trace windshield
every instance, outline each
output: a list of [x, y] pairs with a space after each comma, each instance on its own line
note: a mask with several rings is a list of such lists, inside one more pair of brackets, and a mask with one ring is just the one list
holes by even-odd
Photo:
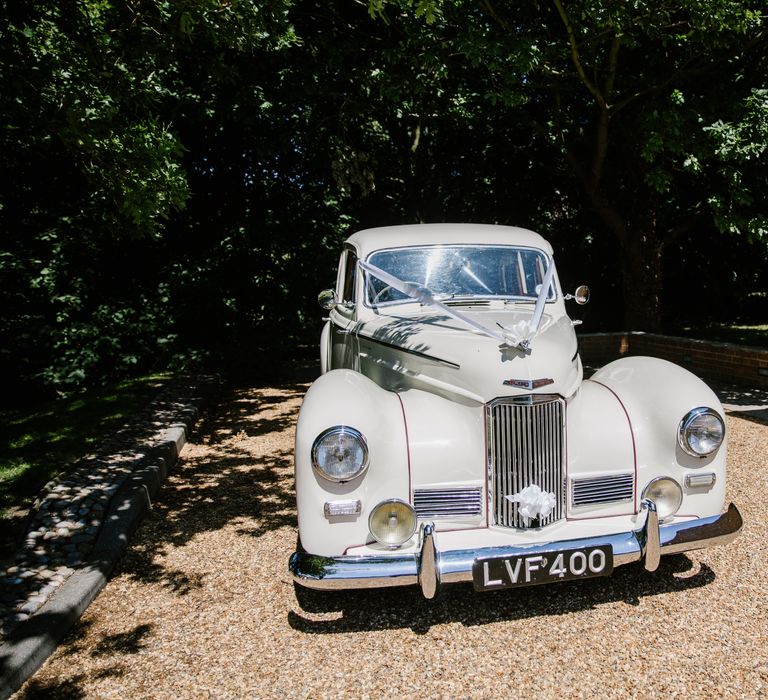
[[[405, 248], [377, 251], [369, 257], [368, 262], [405, 282], [413, 282], [428, 288], [442, 299], [498, 298], [535, 301], [547, 268], [547, 258], [543, 252], [536, 249], [507, 246], [457, 246], [453, 245]], [[413, 301], [408, 296], [368, 274], [366, 297], [369, 304], [374, 305], [408, 301]], [[547, 299], [555, 299], [554, 284], [552, 284]]]

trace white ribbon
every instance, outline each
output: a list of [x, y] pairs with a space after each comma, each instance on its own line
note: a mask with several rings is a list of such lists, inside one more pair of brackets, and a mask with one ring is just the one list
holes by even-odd
[[396, 290], [418, 301], [422, 304], [435, 306], [451, 317], [468, 325], [476, 330], [505, 344], [509, 342], [505, 335], [487, 328], [461, 313], [447, 306], [436, 299], [434, 293], [426, 287], [412, 282], [405, 282], [377, 267], [358, 259], [358, 264], [362, 269]]
[[538, 332], [543, 314], [544, 305], [548, 295], [554, 271], [554, 265], [550, 258], [548, 267], [537, 299], [532, 318], [528, 321], [522, 320], [510, 328], [505, 328], [498, 323], [501, 333], [488, 328], [439, 301], [431, 290], [424, 286], [413, 282], [406, 282], [375, 266], [358, 259], [358, 266], [364, 271], [380, 280], [390, 287], [423, 304], [437, 307], [447, 315], [500, 342], [504, 345], [517, 348], [525, 351], [529, 349], [531, 340]]
[[542, 491], [540, 487], [535, 484], [531, 484], [517, 494], [504, 496], [511, 502], [519, 504], [518, 512], [525, 520], [526, 527], [528, 524], [529, 520], [539, 517], [543, 519], [549, 516], [556, 505], [556, 501], [555, 494]]
[[533, 337], [538, 332], [543, 314], [544, 307], [551, 285], [554, 272], [554, 265], [553, 261], [550, 257], [548, 260], [548, 267], [535, 305], [533, 317], [530, 322], [531, 332]]

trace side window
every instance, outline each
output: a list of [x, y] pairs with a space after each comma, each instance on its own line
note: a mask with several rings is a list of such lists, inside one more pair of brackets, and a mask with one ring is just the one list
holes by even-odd
[[346, 259], [344, 277], [344, 283], [342, 297], [343, 302], [355, 302], [355, 285], [357, 269], [357, 257], [354, 251], [348, 250], [346, 254]]

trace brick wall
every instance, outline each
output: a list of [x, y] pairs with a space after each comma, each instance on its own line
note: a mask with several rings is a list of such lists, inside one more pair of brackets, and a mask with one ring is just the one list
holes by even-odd
[[745, 383], [754, 387], [768, 387], [768, 350], [760, 348], [638, 332], [582, 334], [578, 336], [582, 361], [588, 365], [598, 366], [623, 356], [642, 355], [657, 357], [668, 360], [682, 366], [698, 375]]

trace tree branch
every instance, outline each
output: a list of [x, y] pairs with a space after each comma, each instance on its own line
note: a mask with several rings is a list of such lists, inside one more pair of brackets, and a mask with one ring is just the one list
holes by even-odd
[[590, 81], [585, 72], [580, 58], [574, 29], [566, 12], [562, 5], [561, 0], [554, 0], [555, 5], [565, 26], [568, 35], [572, 59], [580, 79], [597, 101], [601, 108], [605, 108], [606, 101], [603, 95], [597, 87]]
[[493, 6], [491, 5], [490, 0], [480, 0], [480, 4], [484, 10], [488, 13], [490, 17], [500, 25], [505, 31], [509, 32], [510, 28], [508, 22], [498, 15]]
[[568, 35], [572, 60], [581, 81], [595, 98], [599, 111], [599, 116], [595, 138], [595, 147], [589, 177], [588, 190], [595, 193], [600, 191], [599, 185], [608, 149], [608, 131], [610, 116], [610, 110], [607, 102], [607, 98], [614, 86], [620, 41], [620, 36], [614, 32], [608, 59], [608, 67], [604, 93], [587, 77], [579, 53], [574, 28], [560, 0], [553, 0], [565, 26]]
[[606, 79], [604, 88], [605, 100], [608, 102], [613, 91], [615, 81], [618, 59], [618, 54], [621, 42], [621, 35], [614, 33], [612, 39], [609, 55], [608, 72]]

